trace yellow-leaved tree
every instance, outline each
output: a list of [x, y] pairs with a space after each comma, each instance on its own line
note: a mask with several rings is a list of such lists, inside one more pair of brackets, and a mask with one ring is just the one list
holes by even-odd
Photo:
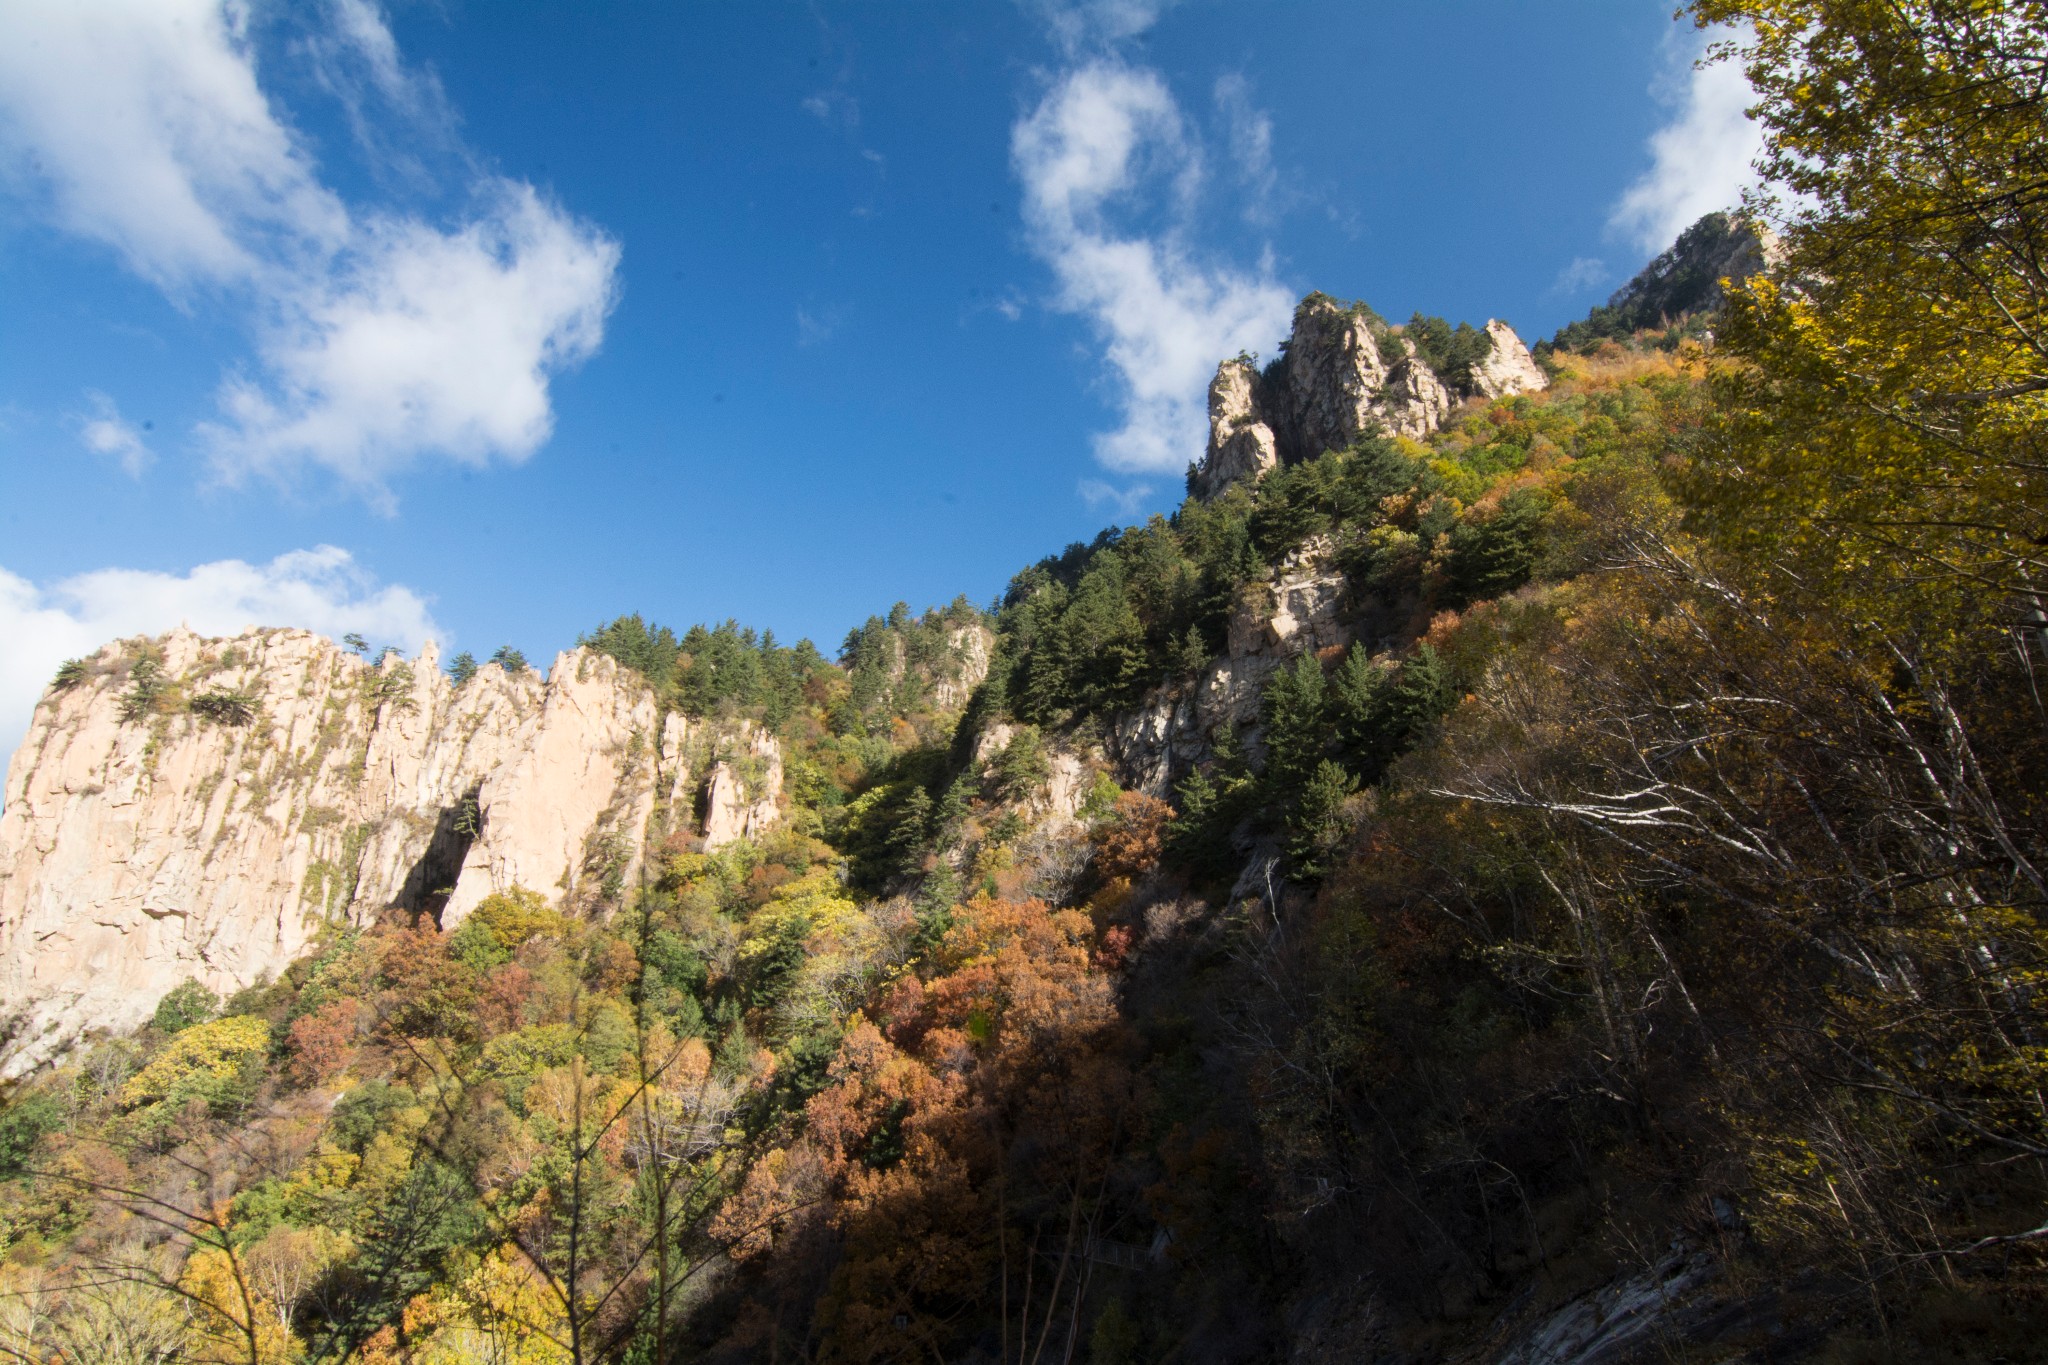
[[1693, 0], [1699, 23], [1736, 25], [1713, 59], [1740, 62], [1755, 92], [1770, 194], [1756, 204], [1780, 231], [1774, 268], [1731, 290], [1721, 327], [1719, 393], [1727, 414], [1694, 467], [1690, 495], [1723, 538], [1765, 552], [1874, 618], [1904, 609], [1939, 616], [1929, 634], [1960, 630], [2018, 599], [2037, 627], [2048, 622], [2039, 599], [2048, 544], [2048, 120], [2048, 7], [2039, 0]]

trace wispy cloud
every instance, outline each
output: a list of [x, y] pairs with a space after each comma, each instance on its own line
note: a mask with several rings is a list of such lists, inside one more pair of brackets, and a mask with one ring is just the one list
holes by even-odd
[[318, 82], [343, 105], [353, 135], [374, 169], [431, 189], [430, 160], [453, 158], [474, 173], [473, 162], [460, 142], [460, 120], [434, 72], [407, 64], [373, 0], [327, 0], [325, 28], [317, 28], [302, 45]]
[[184, 575], [112, 567], [40, 586], [0, 568], [0, 634], [9, 644], [0, 654], [0, 769], [25, 732], [36, 700], [62, 660], [87, 654], [111, 639], [167, 630], [184, 623], [204, 634], [232, 634], [249, 625], [298, 626], [336, 637], [351, 631], [415, 649], [439, 633], [424, 597], [401, 585], [380, 584], [343, 549], [325, 545], [282, 555], [264, 565], [229, 559], [197, 566]]
[[1652, 166], [1624, 192], [1613, 208], [1609, 225], [1649, 256], [1665, 250], [1684, 228], [1708, 212], [1736, 207], [1744, 191], [1758, 182], [1752, 165], [1762, 146], [1760, 128], [1745, 115], [1755, 97], [1738, 62], [1702, 62], [1709, 43], [1730, 37], [1727, 31], [1700, 32], [1676, 29], [1666, 56], [1671, 69], [1653, 90], [1672, 111], [1671, 118], [1648, 139]]
[[1101, 480], [1083, 479], [1077, 484], [1077, 491], [1091, 508], [1098, 508], [1106, 504], [1115, 507], [1119, 514], [1126, 517], [1135, 516], [1144, 506], [1153, 489], [1151, 484], [1141, 483], [1120, 487]]
[[88, 390], [86, 395], [92, 414], [81, 421], [79, 432], [83, 444], [95, 454], [113, 458], [131, 478], [139, 478], [154, 458], [140, 431], [122, 417], [114, 400], [103, 392]]
[[1224, 125], [1231, 165], [1244, 194], [1243, 216], [1251, 222], [1271, 222], [1277, 214], [1278, 178], [1272, 154], [1273, 128], [1270, 116], [1253, 104], [1249, 81], [1241, 73], [1227, 73], [1214, 83], [1213, 98]]
[[[616, 292], [617, 242], [512, 179], [477, 175], [468, 186], [469, 211], [453, 224], [353, 206], [321, 181], [309, 153], [265, 95], [240, 0], [118, 0], [90, 7], [53, 0], [0, 5], [0, 154], [26, 168], [55, 223], [111, 247], [128, 267], [182, 301], [239, 307], [257, 338], [255, 365], [223, 380], [220, 418], [198, 432], [219, 473], [231, 480], [255, 473], [290, 480], [309, 467], [325, 470], [381, 507], [392, 506], [388, 478], [416, 460], [440, 456], [471, 464], [527, 458], [551, 432], [550, 377], [595, 351]], [[436, 83], [406, 69], [381, 14], [369, 0], [335, 0], [315, 57], [360, 123], [374, 99], [421, 125], [453, 128]]]
[[1036, 13], [1063, 54], [1070, 60], [1091, 53], [1109, 50], [1151, 28], [1177, 0], [1025, 0], [1026, 9]]
[[801, 108], [827, 125], [841, 127], [849, 131], [857, 130], [860, 120], [860, 111], [857, 99], [842, 89], [836, 87], [811, 94], [800, 102]]
[[[1201, 451], [1206, 425], [1204, 389], [1217, 360], [1239, 351], [1269, 348], [1286, 329], [1294, 297], [1274, 279], [1269, 260], [1250, 271], [1202, 259], [1183, 229], [1205, 175], [1201, 149], [1160, 73], [1108, 56], [1089, 57], [1058, 74], [1035, 109], [1012, 127], [1012, 164], [1024, 190], [1024, 219], [1031, 247], [1053, 269], [1056, 308], [1088, 318], [1102, 345], [1122, 410], [1122, 426], [1095, 439], [1101, 463], [1120, 472], [1177, 472]], [[1097, 32], [1123, 32], [1144, 7], [1111, 6], [1092, 10]], [[1163, 202], [1178, 217], [1149, 231], [1129, 225]]]
[[842, 319], [841, 309], [834, 307], [823, 307], [815, 310], [801, 306], [796, 309], [797, 339], [799, 347], [809, 347], [821, 344], [830, 339], [839, 329]]
[[1571, 296], [1580, 294], [1601, 284], [1608, 276], [1608, 269], [1604, 261], [1596, 258], [1577, 257], [1562, 269], [1550, 288], [1550, 293], [1561, 296]]

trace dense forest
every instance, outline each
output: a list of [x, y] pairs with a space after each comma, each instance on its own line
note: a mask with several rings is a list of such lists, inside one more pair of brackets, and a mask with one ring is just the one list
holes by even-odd
[[[1742, 22], [1770, 193], [1699, 225], [1610, 304], [1536, 349], [1552, 387], [1498, 402], [1470, 398], [1426, 441], [1374, 434], [1024, 568], [993, 603], [874, 616], [829, 658], [728, 622], [678, 633], [629, 614], [583, 638], [645, 676], [663, 710], [756, 720], [785, 747], [789, 809], [772, 834], [711, 851], [678, 837], [606, 918], [567, 918], [534, 890], [495, 895], [461, 923], [342, 925], [285, 976], [226, 1000], [183, 986], [137, 1037], [102, 1037], [9, 1090], [0, 1109], [0, 1357], [28, 1362], [1156, 1362], [1566, 1359], [1936, 1361], [2041, 1359], [2048, 1312], [2048, 839], [2048, 603], [2048, 10], [2030, 0], [1694, 0], [1699, 20]], [[1344, 645], [1294, 653], [1163, 790], [1138, 791], [1106, 743], [1123, 716], [1192, 696], [1283, 577], [1308, 562], [1341, 576]], [[1417, 316], [1402, 331], [1448, 373], [1474, 364], [1476, 331]], [[1603, 1321], [1644, 1327], [1581, 1350]]]

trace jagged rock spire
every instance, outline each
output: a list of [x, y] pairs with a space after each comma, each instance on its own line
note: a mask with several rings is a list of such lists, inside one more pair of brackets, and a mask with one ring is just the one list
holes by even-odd
[[[1209, 390], [1210, 439], [1204, 459], [1195, 471], [1191, 488], [1199, 497], [1214, 497], [1238, 481], [1255, 481], [1269, 469], [1344, 447], [1369, 429], [1417, 439], [1437, 430], [1458, 399], [1404, 336], [1358, 304], [1347, 307], [1320, 293], [1307, 296], [1299, 306], [1282, 357], [1262, 373], [1248, 355], [1222, 362]], [[1516, 333], [1505, 323], [1491, 319], [1484, 328], [1492, 349], [1471, 371], [1468, 393], [1492, 399], [1546, 388], [1548, 380]]]

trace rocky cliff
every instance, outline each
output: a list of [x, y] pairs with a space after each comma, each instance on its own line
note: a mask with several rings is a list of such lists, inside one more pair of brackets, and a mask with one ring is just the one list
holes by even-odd
[[0, 820], [0, 1007], [10, 1024], [0, 1074], [19, 1074], [88, 1028], [125, 1029], [147, 1020], [163, 993], [189, 977], [225, 993], [277, 972], [303, 953], [325, 926], [422, 915], [452, 926], [492, 892], [520, 884], [581, 915], [604, 914], [637, 879], [650, 842], [683, 835], [714, 845], [765, 830], [777, 817], [783, 763], [773, 738], [742, 722], [723, 726], [658, 714], [652, 689], [606, 656], [580, 649], [559, 655], [547, 676], [486, 665], [460, 688], [439, 670], [432, 647], [411, 663], [391, 654], [375, 665], [303, 630], [252, 630], [232, 639], [203, 639], [189, 632], [108, 645], [48, 692], [9, 768]]
[[1260, 584], [1240, 601], [1229, 623], [1227, 649], [1189, 683], [1171, 682], [1153, 690], [1139, 706], [1109, 718], [1103, 748], [1122, 783], [1155, 796], [1169, 797], [1173, 785], [1214, 752], [1216, 734], [1227, 725], [1237, 729], [1256, 751], [1260, 701], [1266, 682], [1277, 668], [1303, 651], [1319, 652], [1350, 643], [1353, 631], [1344, 618], [1349, 582], [1335, 564], [1334, 545], [1325, 537], [1314, 537], [1286, 558], [1269, 582]]
[[[1361, 305], [1344, 305], [1326, 295], [1310, 294], [1299, 306], [1281, 357], [1262, 371], [1248, 355], [1222, 362], [1209, 390], [1210, 439], [1192, 491], [1213, 498], [1238, 480], [1255, 480], [1269, 469], [1342, 448], [1369, 430], [1417, 439], [1439, 428], [1456, 403], [1455, 395], [1419, 354], [1414, 343]], [[1473, 396], [1494, 399], [1547, 388], [1548, 379], [1514, 331], [1504, 321], [1488, 320], [1483, 335], [1490, 348], [1473, 366], [1465, 387]]]

